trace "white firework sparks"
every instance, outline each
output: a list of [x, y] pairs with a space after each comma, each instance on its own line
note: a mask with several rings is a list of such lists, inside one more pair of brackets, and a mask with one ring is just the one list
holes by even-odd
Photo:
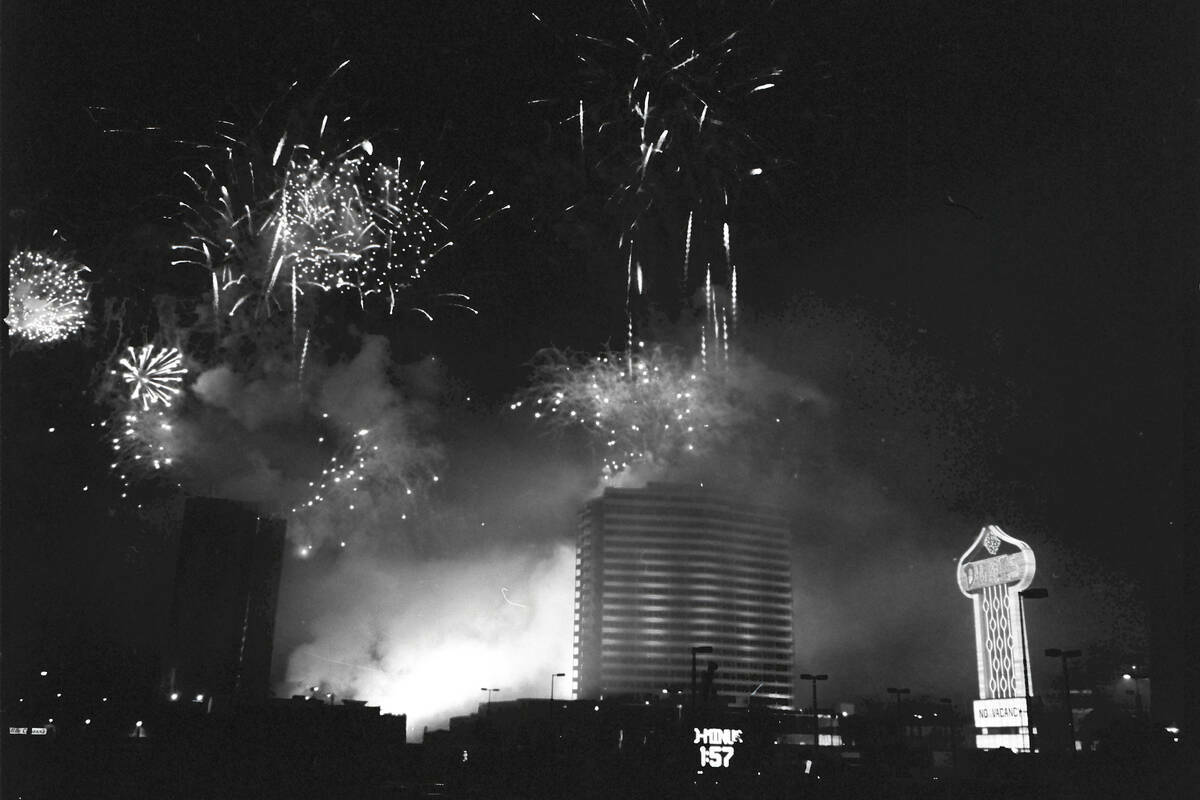
[[174, 423], [169, 410], [160, 407], [143, 408], [133, 402], [129, 409], [115, 413], [108, 425], [109, 435], [108, 444], [113, 456], [109, 467], [122, 486], [122, 497], [126, 498], [134, 481], [149, 478], [162, 479], [176, 464], [176, 453], [178, 446]]
[[609, 480], [638, 463], [669, 464], [707, 448], [744, 417], [734, 404], [723, 372], [705, 372], [695, 361], [666, 353], [658, 347], [638, 354], [606, 353], [596, 358], [580, 358], [548, 350], [536, 365], [535, 385], [509, 407], [513, 410], [524, 406], [531, 409], [534, 418], [559, 427], [579, 427], [588, 432], [602, 454], [604, 479]]
[[89, 288], [82, 275], [90, 270], [86, 267], [68, 260], [57, 259], [43, 253], [32, 251], [20, 251], [9, 260], [9, 313], [4, 320], [15, 335], [30, 343], [45, 344], [63, 341], [82, 330], [86, 320]]
[[177, 348], [159, 348], [148, 343], [140, 348], [128, 347], [125, 356], [118, 361], [122, 371], [116, 372], [131, 387], [130, 400], [135, 403], [140, 403], [143, 410], [147, 410], [153, 405], [158, 404], [169, 408], [180, 393], [183, 379], [187, 372], [182, 363], [182, 355]]

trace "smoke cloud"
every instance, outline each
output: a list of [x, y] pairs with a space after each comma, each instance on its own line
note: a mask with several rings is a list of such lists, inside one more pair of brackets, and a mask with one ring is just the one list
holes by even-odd
[[[501, 689], [495, 700], [546, 696], [550, 674], [570, 671], [572, 650], [574, 547], [566, 541], [549, 547], [521, 546], [425, 561], [393, 562], [351, 556], [313, 584], [310, 590], [320, 599], [321, 607], [308, 631], [312, 639], [291, 652], [282, 691], [303, 694], [313, 685], [342, 697], [359, 697], [379, 705], [384, 712], [408, 714], [409, 733], [415, 735], [426, 726], [442, 726], [451, 715], [473, 712], [485, 697], [479, 687]], [[560, 696], [569, 693], [569, 682], [559, 681]]]

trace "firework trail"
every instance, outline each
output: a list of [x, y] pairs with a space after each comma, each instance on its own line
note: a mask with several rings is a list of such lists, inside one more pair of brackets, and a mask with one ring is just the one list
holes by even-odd
[[[747, 68], [738, 30], [711, 44], [672, 34], [662, 17], [641, 0], [632, 0], [638, 28], [631, 36], [609, 39], [580, 35], [569, 38], [583, 67], [578, 111], [563, 117], [563, 123], [578, 121], [581, 154], [584, 147], [584, 121], [593, 123], [590, 137], [591, 173], [609, 184], [608, 208], [620, 219], [618, 245], [626, 271], [627, 349], [634, 350], [635, 318], [645, 309], [647, 285], [660, 297], [685, 306], [708, 279], [707, 270], [693, 271], [690, 262], [698, 258], [720, 272], [716, 279], [727, 288], [727, 306], [704, 309], [707, 328], [719, 327], [718, 340], [728, 341], [727, 318], [736, 321], [735, 264], [732, 251], [730, 195], [738, 190], [748, 176], [762, 174], [761, 166], [746, 166], [758, 151], [753, 140], [737, 123], [736, 110], [751, 97], [772, 88], [780, 70], [753, 71]], [[682, 240], [677, 250], [661, 243]]]
[[89, 286], [83, 279], [83, 274], [89, 269], [68, 259], [56, 259], [44, 253], [33, 251], [19, 251], [9, 260], [9, 312], [4, 321], [19, 339], [30, 344], [49, 344], [62, 341], [79, 332], [84, 326], [88, 309]]
[[140, 402], [143, 410], [148, 410], [152, 405], [159, 404], [170, 407], [181, 392], [182, 381], [187, 372], [182, 363], [182, 355], [177, 348], [158, 348], [148, 343], [140, 348], [128, 347], [125, 356], [118, 361], [121, 369], [118, 373], [131, 389], [130, 400], [134, 403]]

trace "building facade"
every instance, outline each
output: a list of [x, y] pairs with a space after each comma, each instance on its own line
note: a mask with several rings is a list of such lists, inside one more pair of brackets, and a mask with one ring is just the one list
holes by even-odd
[[[577, 550], [574, 649], [574, 689], [578, 698], [691, 691], [694, 658], [698, 674], [705, 675], [710, 661], [719, 665], [711, 686], [722, 703], [759, 705], [780, 709], [793, 708], [794, 696], [790, 529], [780, 510], [699, 487], [652, 483], [641, 489], [610, 488], [586, 505], [580, 516]], [[693, 648], [710, 648], [712, 652], [693, 655]]]
[[211, 698], [258, 702], [269, 696], [273, 638], [286, 521], [263, 517], [244, 504], [212, 498], [189, 498], [185, 505], [169, 630], [165, 681], [167, 693], [188, 701]]

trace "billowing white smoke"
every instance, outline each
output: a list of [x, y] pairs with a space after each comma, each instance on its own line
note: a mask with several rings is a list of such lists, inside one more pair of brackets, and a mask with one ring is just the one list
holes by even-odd
[[[321, 598], [320, 613], [308, 629], [312, 640], [291, 652], [283, 694], [305, 693], [312, 685], [338, 696], [366, 699], [388, 713], [407, 713], [410, 738], [419, 736], [424, 726], [444, 726], [450, 716], [472, 712], [486, 697], [479, 687], [500, 688], [493, 701], [547, 695], [551, 673], [571, 671], [575, 548], [565, 543], [552, 546], [507, 547], [454, 558], [410, 564], [385, 563], [351, 554], [311, 590]], [[566, 696], [570, 684], [560, 679], [557, 689]]]

